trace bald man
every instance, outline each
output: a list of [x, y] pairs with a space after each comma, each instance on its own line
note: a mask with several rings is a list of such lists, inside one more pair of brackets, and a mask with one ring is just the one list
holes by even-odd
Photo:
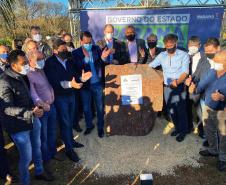
[[9, 51], [8, 47], [7, 47], [3, 45], [1, 46], [0, 47], [0, 74], [2, 74], [5, 69], [8, 65], [7, 58], [7, 54], [8, 56]]
[[27, 42], [25, 49], [26, 57], [28, 58], [29, 51], [34, 50], [32, 49], [38, 50], [38, 47], [36, 42], [31, 40]]
[[35, 105], [39, 105], [43, 107], [44, 112], [43, 116], [39, 119], [41, 123], [41, 145], [43, 165], [44, 169], [47, 173], [52, 174], [53, 172], [50, 161], [51, 161], [51, 157], [59, 161], [64, 161], [67, 159], [63, 156], [57, 154], [56, 143], [56, 137], [55, 139], [56, 131], [56, 108], [53, 103], [55, 99], [53, 89], [48, 80], [43, 70], [44, 64], [45, 66], [44, 58], [42, 53], [36, 49], [29, 50], [28, 59], [29, 59], [30, 71], [27, 76], [28, 76], [30, 83], [30, 87], [31, 97]]
[[114, 38], [114, 27], [110, 24], [106, 24], [104, 28], [104, 37], [97, 41], [96, 44], [97, 45], [99, 46], [102, 51], [106, 48], [108, 49], [112, 48], [110, 53], [109, 57], [107, 57], [108, 64], [118, 64], [123, 65], [126, 59], [126, 55], [125, 50], [123, 46], [121, 41]]

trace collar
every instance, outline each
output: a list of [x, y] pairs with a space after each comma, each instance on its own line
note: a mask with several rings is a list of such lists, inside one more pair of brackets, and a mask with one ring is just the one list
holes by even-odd
[[60, 59], [57, 55], [54, 54], [58, 60], [59, 62], [64, 63], [67, 61], [67, 57], [65, 60]]
[[131, 42], [127, 40], [128, 45], [129, 43], [133, 43], [137, 41], [136, 40], [135, 38], [133, 42]]
[[111, 42], [109, 42], [106, 38], [105, 36], [104, 38], [107, 44], [111, 43], [112, 41], [113, 43], [113, 37]]
[[10, 67], [9, 69], [7, 70], [18, 77], [20, 77], [20, 75], [12, 71]]
[[[176, 48], [176, 52], [175, 53], [172, 57], [178, 55], [179, 50], [180, 49]], [[170, 57], [168, 54], [167, 49], [165, 52], [165, 55]]]
[[200, 51], [196, 52], [198, 53], [192, 54], [189, 52], [187, 53], [191, 56], [192, 55], [194, 56], [198, 54], [199, 52], [200, 54]]

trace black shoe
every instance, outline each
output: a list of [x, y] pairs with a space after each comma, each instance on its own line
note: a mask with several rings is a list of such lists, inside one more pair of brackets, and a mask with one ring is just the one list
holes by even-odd
[[41, 180], [48, 181], [49, 182], [54, 180], [54, 176], [45, 172], [43, 172], [43, 173], [39, 175], [35, 175], [35, 179], [37, 180]]
[[103, 128], [99, 129], [98, 130], [98, 135], [101, 139], [104, 135], [104, 131]]
[[205, 139], [205, 133], [204, 132], [200, 132], [199, 134], [199, 138], [200, 137], [203, 139]]
[[75, 124], [72, 126], [75, 131], [78, 132], [82, 132], [84, 130], [82, 129], [81, 128], [79, 124]]
[[165, 119], [169, 122], [173, 122], [171, 117], [172, 116], [168, 115], [164, 117], [166, 118]]
[[203, 146], [205, 147], [209, 147], [208, 140], [207, 140], [203, 142]]
[[180, 133], [176, 138], [176, 139], [178, 142], [182, 142], [184, 139], [186, 135], [187, 134], [182, 134]]
[[94, 128], [94, 126], [93, 124], [91, 128], [86, 128], [85, 133], [84, 131], [84, 135], [89, 135]]
[[74, 151], [73, 149], [71, 150], [66, 152], [66, 156], [72, 161], [74, 162], [78, 162], [79, 161], [79, 157], [78, 156]]
[[9, 182], [14, 183], [18, 182], [19, 180], [19, 178], [15, 175], [11, 173], [12, 174], [8, 174], [5, 179]]
[[217, 168], [219, 171], [223, 171], [226, 170], [226, 162], [222, 161], [219, 161], [218, 166], [217, 164]]
[[174, 130], [171, 134], [171, 136], [176, 136], [180, 133], [179, 132], [175, 130], [175, 132]]
[[212, 157], [216, 157], [219, 155], [217, 154], [213, 154], [211, 153], [207, 150], [203, 150], [199, 152], [199, 154], [205, 157], [209, 156]]
[[84, 145], [75, 141], [75, 143], [73, 143], [73, 147], [77, 148], [81, 148], [85, 146]]

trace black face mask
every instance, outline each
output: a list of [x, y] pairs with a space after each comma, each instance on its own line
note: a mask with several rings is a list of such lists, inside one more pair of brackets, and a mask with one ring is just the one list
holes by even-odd
[[173, 48], [167, 49], [166, 49], [168, 53], [173, 54], [176, 50], [176, 44]]
[[20, 50], [22, 49], [22, 46], [17, 46], [16, 48]]
[[215, 54], [207, 53], [205, 53], [206, 57], [210, 59], [213, 59], [215, 56]]
[[66, 42], [66, 46], [68, 47], [72, 47], [73, 45], [73, 43], [71, 42]]
[[59, 52], [58, 50], [58, 54], [64, 61], [68, 56], [68, 51], [66, 50], [62, 52]]
[[130, 41], [133, 41], [135, 39], [135, 35], [126, 35], [126, 39]]
[[157, 42], [148, 42], [148, 47], [151, 49], [153, 49], [155, 46], [156, 48]]

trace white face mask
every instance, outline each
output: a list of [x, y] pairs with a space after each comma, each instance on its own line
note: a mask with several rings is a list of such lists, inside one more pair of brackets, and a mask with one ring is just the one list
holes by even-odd
[[214, 69], [217, 71], [222, 71], [224, 69], [223, 64], [218, 63], [214, 63]]
[[21, 66], [21, 70], [23, 71], [18, 72], [22, 75], [27, 75], [29, 73], [30, 69], [30, 67], [28, 63], [27, 65]]
[[35, 34], [37, 35], [33, 35], [33, 40], [38, 42], [41, 41], [42, 37], [42, 35], [40, 34]]
[[106, 36], [107, 39], [110, 40], [113, 38], [113, 33], [107, 33]]
[[43, 69], [45, 64], [44, 61], [45, 60], [40, 60], [42, 61], [37, 61], [36, 64], [35, 68], [39, 69]]
[[199, 49], [197, 48], [199, 47], [193, 46], [192, 46], [188, 48], [190, 53], [193, 54], [197, 53]]

